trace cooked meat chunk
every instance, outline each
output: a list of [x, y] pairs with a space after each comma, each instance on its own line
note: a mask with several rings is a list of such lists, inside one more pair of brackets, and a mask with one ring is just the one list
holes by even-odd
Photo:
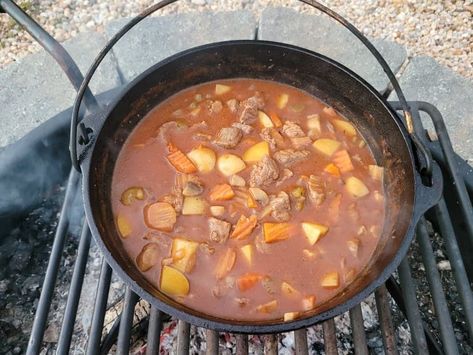
[[227, 101], [226, 104], [232, 113], [236, 114], [238, 111], [239, 106], [239, 102], [235, 99], [231, 99]]
[[286, 167], [292, 166], [293, 165], [308, 158], [310, 154], [310, 152], [306, 150], [301, 150], [288, 149], [284, 150], [281, 150], [275, 153], [274, 154], [274, 158], [277, 162]]
[[323, 180], [319, 177], [311, 174], [307, 182], [307, 187], [311, 201], [317, 206], [323, 203], [325, 199], [325, 184]]
[[173, 131], [180, 128], [182, 126], [175, 121], [170, 121], [161, 125], [159, 129], [159, 138], [165, 142], [166, 143], [168, 143], [169, 139], [169, 134], [168, 136], [169, 131]]
[[237, 122], [238, 123], [233, 123], [232, 126], [233, 127], [240, 129], [244, 134], [249, 134], [253, 131], [253, 127], [249, 125], [245, 124], [244, 124]]
[[221, 101], [215, 100], [217, 101], [211, 101], [209, 106], [209, 110], [211, 114], [217, 114], [221, 112], [223, 108], [223, 105]]
[[285, 222], [289, 221], [290, 217], [290, 208], [291, 210], [289, 197], [287, 193], [282, 190], [277, 196], [273, 195], [270, 196], [271, 215], [276, 221], [281, 222]]
[[259, 109], [263, 108], [264, 104], [264, 100], [258, 91], [255, 95], [241, 102], [240, 107], [240, 112], [239, 121], [244, 124], [250, 124], [255, 122], [257, 118], [258, 110]]
[[183, 195], [182, 191], [184, 182], [188, 178], [184, 175], [180, 175], [176, 176], [174, 185], [171, 190], [171, 192], [167, 195], [163, 196], [159, 201], [166, 202], [172, 205], [176, 212], [179, 213], [182, 211], [183, 201]]
[[212, 242], [223, 243], [227, 240], [230, 234], [231, 224], [228, 222], [212, 217], [208, 219], [208, 222], [210, 235], [210, 239]]
[[299, 150], [311, 144], [312, 142], [312, 141], [309, 137], [305, 136], [303, 137], [295, 137], [290, 139], [292, 144], [294, 148]]
[[260, 134], [260, 136], [263, 140], [267, 142], [272, 150], [276, 149], [276, 141], [273, 137], [271, 133], [271, 128], [263, 128]]
[[285, 181], [293, 176], [294, 174], [290, 169], [284, 168], [281, 174], [280, 173], [280, 178], [278, 182], [277, 180], [276, 186], [278, 186], [282, 184]]
[[285, 121], [283, 128], [282, 126], [282, 131], [287, 137], [292, 138], [299, 137], [303, 137], [306, 135], [305, 134], [301, 127], [297, 124], [292, 121]]
[[276, 180], [279, 176], [279, 171], [276, 162], [268, 156], [265, 156], [261, 161], [254, 165], [250, 175], [249, 183], [251, 187], [255, 187], [266, 186], [270, 184]]
[[242, 137], [242, 132], [239, 128], [233, 127], [225, 127], [220, 130], [214, 142], [218, 145], [228, 149], [230, 148], [234, 148], [240, 141]]

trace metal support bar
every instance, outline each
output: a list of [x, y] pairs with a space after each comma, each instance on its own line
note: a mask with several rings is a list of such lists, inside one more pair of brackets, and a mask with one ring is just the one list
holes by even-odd
[[324, 338], [325, 354], [328, 355], [338, 355], [336, 335], [336, 330], [335, 323], [333, 318], [330, 319], [322, 323], [323, 333]]
[[[26, 30], [56, 61], [66, 75], [76, 91], [78, 91], [84, 78], [77, 65], [70, 55], [59, 42], [58, 42], [35, 21], [11, 0], [0, 0], [0, 7]], [[84, 104], [89, 111], [93, 111], [99, 107], [98, 103], [89, 88], [87, 88], [85, 93]]]
[[160, 336], [162, 329], [162, 321], [163, 313], [155, 307], [151, 307], [150, 318], [148, 327], [147, 342], [147, 355], [152, 355], [159, 354], [160, 342]]
[[425, 267], [427, 279], [429, 283], [436, 314], [439, 320], [439, 324], [440, 334], [444, 348], [445, 354], [458, 354], [458, 350], [448, 307], [435, 260], [425, 223], [425, 219], [422, 217], [417, 227], [417, 238]]
[[110, 286], [112, 271], [110, 267], [103, 258], [99, 282], [97, 288], [96, 298], [91, 328], [89, 334], [89, 339], [87, 347], [87, 354], [91, 355], [95, 355], [99, 354], [102, 331]]
[[81, 293], [89, 250], [90, 248], [91, 234], [86, 220], [84, 221], [76, 259], [66, 306], [64, 313], [62, 326], [56, 352], [58, 354], [68, 354], [75, 322], [77, 314], [77, 310]]
[[244, 334], [237, 334], [236, 337], [236, 355], [247, 355], [248, 353], [248, 336]]
[[33, 324], [26, 354], [30, 355], [39, 353], [46, 325], [47, 318], [52, 300], [55, 285], [59, 269], [69, 224], [67, 211], [72, 204], [77, 188], [79, 178], [79, 174], [75, 170], [71, 170], [61, 211], [47, 268]]
[[473, 341], [473, 295], [462, 259], [460, 251], [455, 235], [450, 217], [444, 199], [442, 198], [437, 206], [434, 207], [434, 211], [438, 221], [441, 234], [445, 242], [448, 258], [452, 267], [457, 289], [464, 311], [467, 326], [471, 340]]
[[365, 332], [361, 306], [362, 305], [358, 304], [349, 311], [352, 330], [353, 341], [354, 345], [355, 353], [358, 355], [368, 355], [368, 351]]
[[117, 344], [117, 355], [125, 355], [129, 354], [130, 342], [131, 334], [131, 330], [133, 323], [135, 306], [138, 300], [138, 296], [129, 288], [127, 288], [125, 293], [124, 304], [121, 316]]
[[296, 355], [307, 355], [308, 353], [307, 333], [305, 328], [297, 330], [295, 332], [294, 330], [295, 347], [295, 351]]
[[264, 341], [264, 354], [267, 355], [277, 355], [278, 353], [278, 345], [277, 336], [278, 335], [274, 334], [263, 335]]
[[376, 304], [378, 313], [379, 322], [380, 322], [384, 345], [385, 345], [386, 354], [391, 355], [398, 355], [395, 332], [393, 327], [391, 313], [387, 291], [385, 286], [383, 285], [375, 291]]
[[409, 265], [406, 257], [401, 263], [398, 269], [401, 286], [402, 298], [405, 303], [406, 314], [412, 335], [412, 339], [414, 348], [416, 354], [429, 354], [427, 343], [424, 332], [422, 320], [418, 306], [416, 297], [415, 288], [412, 278]]
[[177, 355], [188, 355], [189, 353], [190, 331], [190, 324], [186, 322], [180, 320], [178, 323], [177, 347]]
[[206, 332], [206, 354], [209, 355], [217, 355], [219, 352], [219, 336], [218, 332], [211, 330], [207, 329]]

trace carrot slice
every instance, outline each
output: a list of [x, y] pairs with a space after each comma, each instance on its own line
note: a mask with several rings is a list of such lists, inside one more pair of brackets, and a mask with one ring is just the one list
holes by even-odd
[[250, 216], [249, 218], [243, 215], [241, 215], [236, 225], [234, 230], [231, 235], [230, 238], [240, 240], [247, 238], [249, 236], [256, 226], [257, 221], [257, 217], [254, 215]]
[[240, 291], [245, 291], [251, 288], [257, 284], [262, 278], [262, 275], [252, 272], [248, 272], [241, 276], [237, 279], [237, 285]]
[[324, 168], [324, 171], [334, 176], [339, 177], [340, 177], [340, 170], [335, 164], [331, 163]]
[[333, 160], [335, 164], [339, 169], [341, 173], [345, 173], [354, 170], [354, 167], [348, 152], [345, 150], [341, 150], [337, 152], [333, 155]]
[[284, 240], [289, 238], [289, 234], [290, 224], [288, 223], [264, 223], [263, 226], [264, 239], [266, 243], [271, 243]]
[[219, 185], [215, 185], [211, 191], [210, 195], [210, 199], [214, 201], [230, 200], [231, 199], [235, 196], [235, 193], [232, 188], [229, 184], [217, 184]]
[[197, 169], [190, 159], [181, 151], [178, 149], [172, 146], [172, 149], [170, 145], [170, 150], [173, 150], [172, 151], [167, 157], [168, 160], [173, 167], [180, 172], [188, 174], [193, 173], [197, 171]]
[[275, 113], [270, 113], [270, 118], [275, 127], [280, 127], [282, 126], [282, 122], [278, 115]]
[[221, 279], [225, 277], [232, 269], [235, 263], [236, 257], [236, 252], [232, 249], [230, 248], [226, 250], [226, 252], [220, 258], [217, 264], [215, 274], [217, 279]]

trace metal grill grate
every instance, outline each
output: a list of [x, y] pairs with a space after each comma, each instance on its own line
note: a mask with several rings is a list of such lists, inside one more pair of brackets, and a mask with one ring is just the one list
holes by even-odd
[[[385, 354], [397, 354], [396, 334], [393, 322], [388, 292], [409, 322], [412, 344], [416, 353], [436, 353], [457, 354], [469, 340], [457, 342], [442, 282], [435, 260], [434, 250], [427, 229], [427, 220], [441, 236], [447, 252], [464, 316], [464, 328], [468, 331], [470, 344], [473, 340], [473, 299], [470, 282], [473, 277], [473, 212], [471, 198], [473, 194], [473, 178], [466, 176], [472, 169], [459, 161], [454, 152], [442, 118], [436, 107], [424, 102], [411, 102], [417, 134], [430, 149], [437, 162], [441, 165], [445, 182], [443, 199], [419, 222], [417, 229], [417, 240], [435, 312], [435, 320], [438, 324], [439, 339], [429, 329], [423, 318], [416, 297], [416, 289], [407, 257], [400, 265], [397, 278], [393, 277], [375, 292], [375, 297]], [[88, 339], [87, 354], [107, 353], [115, 342], [118, 354], [129, 354], [135, 308], [140, 299], [130, 289], [126, 290], [121, 313], [105, 336], [102, 335], [113, 270], [103, 261], [96, 290], [95, 305]], [[37, 354], [41, 350], [51, 303], [54, 296], [56, 280], [61, 266], [61, 260], [69, 224], [68, 216], [79, 184], [79, 175], [73, 168], [69, 176], [66, 193], [59, 220], [27, 350], [27, 354]], [[57, 354], [67, 354], [70, 348], [91, 242], [91, 234], [85, 221], [81, 235], [57, 347]], [[65, 70], [76, 68], [71, 59], [52, 38], [9, 0], [0, 0], [0, 5], [29, 31], [58, 61]], [[158, 354], [160, 347], [160, 337], [166, 315], [152, 307], [146, 319], [147, 325], [147, 354]], [[352, 335], [353, 348], [357, 354], [368, 354], [368, 350], [361, 306], [357, 304], [349, 313]], [[335, 320], [329, 319], [322, 324], [325, 354], [338, 354]], [[189, 353], [191, 326], [184, 322], [178, 321], [177, 351], [180, 355]], [[309, 350], [306, 328], [294, 332], [296, 354], [307, 354]], [[429, 141], [420, 120], [420, 111], [426, 112], [434, 124], [437, 141]], [[207, 354], [217, 354], [219, 350], [219, 333], [206, 330]], [[265, 353], [274, 354], [278, 352], [278, 335], [267, 335], [261, 337]], [[236, 335], [233, 346], [237, 354], [248, 354], [248, 335]], [[77, 71], [67, 73], [74, 85], [78, 87], [83, 78]], [[396, 110], [401, 110], [401, 105], [393, 101], [392, 105]], [[97, 104], [93, 98], [89, 98], [90, 108]]]

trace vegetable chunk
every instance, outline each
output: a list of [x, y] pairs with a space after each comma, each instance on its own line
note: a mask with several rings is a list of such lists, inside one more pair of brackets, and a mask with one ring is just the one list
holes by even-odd
[[235, 263], [236, 258], [236, 254], [234, 250], [232, 248], [228, 248], [218, 261], [215, 272], [215, 275], [217, 279], [221, 279], [225, 277], [232, 269]]
[[143, 188], [139, 187], [131, 187], [127, 189], [122, 193], [120, 201], [125, 205], [127, 206], [131, 205], [134, 201], [139, 200], [144, 200], [145, 194]]
[[232, 199], [235, 195], [235, 194], [232, 188], [229, 184], [217, 184], [219, 185], [215, 185], [210, 194], [210, 199], [213, 201], [221, 201], [228, 200]]
[[139, 255], [137, 257], [136, 262], [138, 267], [140, 271], [144, 272], [152, 268], [159, 260], [159, 246], [155, 243], [147, 243], [143, 248]]
[[354, 126], [349, 122], [343, 120], [334, 119], [332, 122], [334, 126], [345, 134], [349, 136], [356, 136], [357, 134], [357, 132]]
[[365, 196], [369, 194], [369, 191], [365, 184], [359, 179], [355, 177], [349, 177], [346, 181], [345, 186], [348, 192], [355, 198], [360, 198]]
[[212, 149], [205, 147], [201, 146], [201, 147], [196, 148], [189, 152], [187, 156], [197, 168], [199, 172], [207, 173], [211, 172], [214, 168], [216, 161], [216, 157], [215, 153]]
[[232, 239], [242, 240], [247, 238], [252, 232], [256, 226], [257, 220], [257, 216], [253, 215], [248, 218], [246, 217], [247, 216], [241, 215], [230, 237]]
[[254, 248], [252, 244], [248, 244], [240, 248], [241, 251], [243, 255], [249, 266], [253, 265], [252, 264], [253, 256], [254, 252]]
[[176, 269], [182, 272], [190, 273], [195, 265], [196, 253], [199, 243], [192, 241], [180, 238], [175, 238], [172, 243], [171, 256], [173, 261], [172, 266]]
[[262, 280], [262, 275], [253, 272], [249, 272], [241, 276], [237, 279], [237, 285], [240, 291], [245, 291], [251, 288], [257, 284], [258, 282]]
[[289, 95], [284, 93], [279, 96], [277, 100], [277, 107], [280, 109], [284, 109], [286, 106], [289, 100]]
[[203, 198], [198, 196], [192, 197], [188, 196], [190, 197], [185, 197], [184, 200], [182, 210], [182, 215], [202, 215], [204, 214], [207, 207], [207, 204]]
[[117, 228], [120, 235], [124, 239], [130, 236], [132, 232], [132, 228], [130, 223], [128, 219], [126, 217], [122, 215], [118, 215], [117, 218]]
[[261, 313], [271, 313], [277, 309], [278, 304], [277, 300], [274, 300], [267, 303], [260, 305], [256, 307], [256, 310]]
[[264, 241], [267, 243], [272, 243], [285, 240], [289, 238], [290, 234], [289, 235], [290, 229], [290, 223], [264, 223], [263, 226]]
[[168, 232], [172, 231], [176, 222], [177, 217], [176, 212], [172, 205], [166, 202], [157, 202], [149, 205], [145, 208], [145, 221], [148, 226], [155, 229], [163, 231]]
[[238, 173], [246, 168], [245, 162], [239, 157], [235, 155], [231, 154], [223, 154], [218, 158], [217, 165], [219, 170], [222, 174], [226, 176], [230, 176]]
[[265, 156], [269, 155], [269, 146], [268, 142], [264, 141], [262, 141], [252, 146], [244, 152], [243, 157], [243, 159], [246, 163], [251, 164], [256, 163], [262, 160]]
[[218, 95], [222, 95], [227, 93], [231, 91], [232, 88], [229, 86], [221, 84], [216, 84], [215, 87], [215, 94]]
[[321, 283], [321, 286], [325, 288], [337, 288], [339, 285], [339, 276], [338, 272], [329, 272], [323, 276]]
[[330, 157], [337, 151], [341, 144], [340, 142], [332, 139], [322, 138], [317, 140], [313, 143], [313, 147], [319, 152], [323, 154], [328, 157]]
[[258, 111], [258, 118], [260, 122], [263, 127], [271, 128], [275, 126], [274, 125], [271, 119], [266, 113], [262, 111]]
[[302, 223], [302, 228], [307, 239], [311, 245], [313, 245], [318, 241], [320, 237], [322, 237], [327, 233], [329, 229], [327, 226], [319, 224], [304, 222], [306, 223]]
[[161, 274], [160, 285], [160, 290], [164, 293], [175, 296], [184, 296], [189, 293], [190, 287], [189, 282], [183, 273], [169, 266], [163, 266]]
[[174, 148], [172, 152], [167, 156], [167, 158], [170, 164], [178, 171], [182, 173], [190, 174], [196, 172], [197, 170], [196, 166], [192, 163], [192, 162], [183, 152], [176, 148]]

